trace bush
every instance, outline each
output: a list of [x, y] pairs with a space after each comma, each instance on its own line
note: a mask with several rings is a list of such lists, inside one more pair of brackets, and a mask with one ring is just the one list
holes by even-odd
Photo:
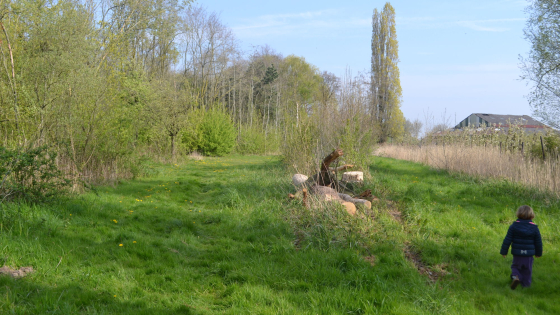
[[344, 152], [344, 160], [350, 164], [353, 164], [357, 166], [357, 170], [367, 170], [367, 166], [370, 161], [371, 155], [378, 139], [374, 135], [372, 129], [366, 129], [361, 127], [358, 119], [355, 117], [352, 119], [348, 119], [344, 125], [338, 136], [339, 138], [340, 147]]
[[[557, 134], [553, 133], [549, 133], [543, 136], [542, 135], [545, 154], [547, 159], [550, 157], [557, 158], [560, 148], [560, 138]], [[540, 141], [540, 137], [537, 137], [537, 140], [532, 143], [530, 147], [530, 153], [533, 158], [542, 159], [542, 145]]]
[[230, 116], [224, 111], [212, 109], [206, 112], [198, 130], [199, 130], [199, 137], [198, 150], [206, 155], [217, 156], [223, 156], [231, 153], [236, 143], [236, 131], [235, 126], [231, 120]]
[[293, 171], [304, 174], [314, 174], [317, 170], [320, 164], [321, 159], [332, 151], [334, 147], [319, 147], [317, 139], [320, 137], [319, 130], [315, 121], [311, 119], [301, 119], [299, 126], [295, 127], [288, 132], [286, 139], [282, 144], [282, 148], [283, 160], [285, 164], [293, 169]]
[[181, 141], [183, 146], [187, 153], [191, 153], [200, 149], [202, 140], [201, 130], [202, 122], [205, 116], [205, 111], [202, 109], [196, 109], [189, 114], [186, 126], [182, 132]]
[[14, 150], [10, 150], [4, 147], [0, 147], [0, 202], [19, 199], [34, 202], [42, 202], [59, 195], [64, 187], [69, 185], [69, 181], [63, 177], [62, 173], [57, 167], [55, 161], [56, 153], [48, 151], [46, 146], [24, 150], [18, 149]]
[[260, 129], [256, 127], [251, 127], [247, 126], [242, 128], [241, 129], [236, 149], [237, 152], [241, 154], [263, 154], [265, 150], [265, 136], [264, 132]]

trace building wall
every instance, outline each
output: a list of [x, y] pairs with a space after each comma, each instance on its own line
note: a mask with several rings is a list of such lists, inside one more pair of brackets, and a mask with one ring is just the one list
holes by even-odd
[[472, 114], [466, 118], [457, 125], [456, 128], [460, 128], [459, 129], [467, 127], [478, 127], [482, 124], [484, 126], [488, 126], [488, 122], [484, 120], [478, 116], [474, 114]]

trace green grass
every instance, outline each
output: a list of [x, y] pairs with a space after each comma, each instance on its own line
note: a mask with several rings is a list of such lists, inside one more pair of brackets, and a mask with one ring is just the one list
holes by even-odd
[[[33, 266], [36, 272], [22, 279], [0, 278], [0, 314], [384, 314], [514, 314], [560, 314], [556, 298], [560, 288], [558, 237], [558, 200], [505, 182], [477, 180], [466, 176], [451, 175], [408, 162], [376, 158], [370, 169], [373, 176], [364, 184], [382, 199], [373, 209], [352, 218], [336, 207], [316, 214], [287, 199], [291, 178], [275, 157], [232, 157], [210, 159], [173, 166], [152, 165], [150, 177], [106, 187], [47, 206], [16, 204], [3, 205], [0, 209], [0, 263], [14, 267]], [[511, 258], [503, 259], [499, 254], [499, 248], [516, 209], [521, 203], [534, 206], [544, 242], [544, 256], [535, 260], [533, 288], [510, 291], [508, 277]], [[421, 260], [422, 272], [404, 254], [411, 251]], [[402, 223], [392, 218], [389, 211], [402, 212]], [[440, 275], [437, 281], [430, 280], [429, 273]], [[374, 266], [364, 257], [376, 256]]]

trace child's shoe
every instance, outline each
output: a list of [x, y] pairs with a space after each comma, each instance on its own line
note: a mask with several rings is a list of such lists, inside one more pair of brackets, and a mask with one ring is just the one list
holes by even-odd
[[518, 285], [520, 284], [520, 280], [519, 280], [518, 276], [512, 276], [513, 281], [512, 282], [510, 286], [511, 289], [514, 290], [515, 290]]

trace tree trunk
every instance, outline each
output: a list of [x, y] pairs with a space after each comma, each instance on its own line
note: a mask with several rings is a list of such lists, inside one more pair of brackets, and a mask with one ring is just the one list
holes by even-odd
[[330, 186], [334, 182], [332, 177], [331, 176], [331, 172], [329, 169], [330, 164], [334, 161], [339, 157], [343, 155], [343, 151], [340, 149], [336, 149], [330, 154], [326, 157], [324, 159], [322, 162], [319, 175], [317, 179], [317, 184], [323, 186]]

